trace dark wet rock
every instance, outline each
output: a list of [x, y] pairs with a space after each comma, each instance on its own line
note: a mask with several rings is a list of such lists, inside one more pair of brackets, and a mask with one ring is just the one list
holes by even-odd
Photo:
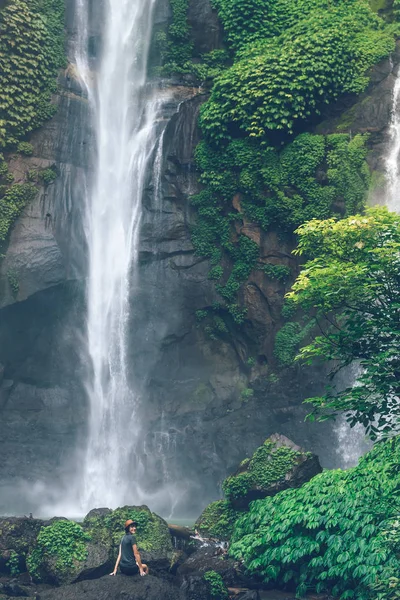
[[36, 540], [44, 521], [36, 519], [26, 518], [9, 517], [7, 518], [0, 518], [0, 573], [10, 573], [10, 559], [20, 571], [26, 570], [25, 556], [29, 553], [36, 544]]
[[174, 585], [164, 580], [158, 579], [150, 575], [143, 577], [138, 576], [130, 577], [118, 574], [115, 578], [108, 575], [100, 579], [81, 582], [53, 590], [49, 590], [40, 593], [40, 600], [162, 600], [187, 600], [181, 596], [178, 588]]
[[188, 575], [183, 581], [181, 587], [181, 593], [183, 597], [188, 600], [213, 600], [210, 591], [209, 587], [203, 577], [199, 575]]
[[177, 574], [183, 581], [185, 581], [198, 576], [202, 576], [209, 571], [214, 571], [219, 573], [227, 586], [241, 586], [246, 585], [246, 580], [240, 568], [240, 564], [227, 556], [219, 554], [218, 549], [214, 546], [207, 546], [200, 549], [190, 556], [187, 559], [178, 569]]
[[233, 588], [233, 589], [229, 588], [228, 590], [232, 599], [233, 600], [260, 600], [260, 596], [258, 590], [251, 590], [237, 589]]
[[188, 21], [191, 28], [191, 33], [194, 44], [194, 51], [197, 56], [221, 47], [223, 35], [222, 26], [218, 18], [217, 11], [212, 8], [210, 0], [189, 0]]
[[22, 586], [16, 581], [11, 581], [6, 583], [0, 582], [0, 599], [4, 594], [4, 596], [13, 598], [16, 597], [27, 597], [34, 596], [34, 592], [33, 588]]

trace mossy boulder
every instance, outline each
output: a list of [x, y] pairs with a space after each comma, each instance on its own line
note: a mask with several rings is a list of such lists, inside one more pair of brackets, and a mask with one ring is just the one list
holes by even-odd
[[111, 540], [105, 541], [93, 540], [90, 535], [80, 524], [64, 519], [60, 519], [46, 526], [42, 527], [37, 538], [36, 545], [27, 557], [27, 564], [28, 570], [34, 581], [49, 583], [57, 585], [67, 585], [83, 579], [98, 577], [105, 575], [111, 568]]
[[112, 511], [108, 509], [97, 509], [89, 513], [85, 518], [83, 524], [84, 529], [94, 542], [111, 544], [111, 559], [115, 560], [124, 531], [124, 524], [126, 520], [131, 519], [138, 522], [137, 536], [138, 547], [143, 562], [147, 563], [151, 569], [168, 571], [174, 560], [174, 551], [168, 525], [161, 517], [151, 512], [147, 506], [125, 506]]
[[26, 570], [26, 557], [36, 544], [37, 538], [44, 521], [31, 518], [22, 518], [10, 517], [10, 518], [0, 518], [0, 573], [15, 575]]
[[318, 458], [311, 453], [305, 451], [284, 436], [275, 434], [270, 437], [256, 450], [251, 458], [243, 460], [236, 473], [225, 480], [222, 487], [227, 500], [235, 510], [247, 510], [250, 502], [259, 499], [274, 495], [286, 489], [299, 487], [322, 471]]
[[241, 512], [234, 509], [228, 500], [219, 500], [208, 505], [196, 522], [195, 527], [202, 537], [213, 538], [224, 541], [228, 541], [232, 534], [235, 521], [240, 516]]

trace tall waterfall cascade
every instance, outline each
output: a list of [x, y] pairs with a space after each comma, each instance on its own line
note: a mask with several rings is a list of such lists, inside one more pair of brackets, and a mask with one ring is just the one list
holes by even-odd
[[86, 385], [90, 408], [90, 417], [86, 452], [83, 460], [79, 504], [82, 513], [96, 506], [116, 506], [140, 501], [140, 461], [136, 459], [135, 446], [140, 425], [135, 420], [136, 410], [141, 396], [129, 371], [127, 352], [127, 333], [130, 326], [130, 305], [133, 288], [139, 285], [137, 271], [143, 192], [153, 159], [158, 159], [155, 171], [160, 170], [157, 148], [160, 136], [157, 120], [163, 100], [161, 92], [147, 82], [147, 66], [155, 0], [105, 0], [104, 30], [96, 69], [92, 72], [89, 51], [89, 0], [77, 0], [76, 10], [77, 30], [76, 64], [79, 76], [87, 92], [93, 118], [93, 128], [96, 141], [93, 159], [93, 179], [88, 183], [86, 217], [86, 232], [89, 255], [87, 293], [87, 343], [91, 366]]

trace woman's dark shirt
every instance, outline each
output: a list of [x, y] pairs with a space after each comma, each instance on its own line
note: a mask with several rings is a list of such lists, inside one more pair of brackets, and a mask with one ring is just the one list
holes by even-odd
[[135, 559], [132, 546], [137, 544], [136, 537], [130, 534], [125, 534], [121, 541], [121, 557], [120, 566], [125, 567], [136, 567], [136, 559]]

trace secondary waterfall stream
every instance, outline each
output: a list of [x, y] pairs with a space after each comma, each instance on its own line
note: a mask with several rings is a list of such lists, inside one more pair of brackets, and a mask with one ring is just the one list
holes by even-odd
[[132, 478], [138, 477], [135, 455], [135, 429], [129, 428], [134, 419], [139, 393], [129, 373], [127, 354], [127, 331], [130, 315], [129, 300], [136, 282], [141, 213], [141, 203], [146, 178], [157, 143], [157, 116], [161, 103], [160, 94], [152, 90], [147, 81], [147, 61], [152, 30], [154, 0], [106, 0], [104, 7], [102, 46], [94, 76], [89, 55], [89, 0], [77, 0], [78, 38], [76, 60], [79, 76], [86, 88], [92, 112], [96, 146], [93, 159], [94, 177], [88, 184], [86, 226], [89, 257], [87, 293], [87, 339], [91, 368], [86, 385], [90, 406], [90, 418], [86, 453], [84, 457], [80, 503], [82, 512], [99, 505], [112, 507], [140, 499], [132, 496]]

